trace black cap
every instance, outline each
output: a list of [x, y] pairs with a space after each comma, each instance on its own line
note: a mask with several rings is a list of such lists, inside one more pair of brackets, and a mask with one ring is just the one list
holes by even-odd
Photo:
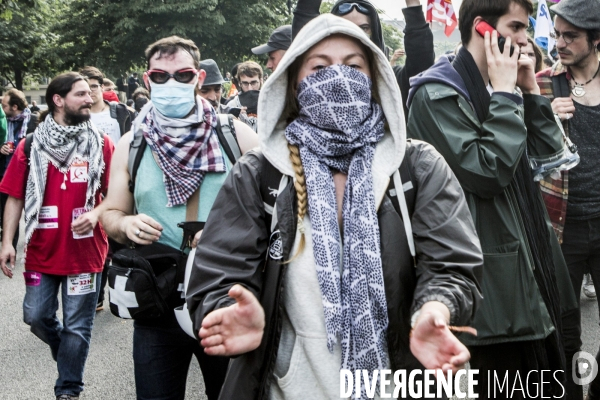
[[200, 68], [206, 72], [206, 76], [203, 85], [209, 86], [210, 85], [216, 85], [221, 84], [225, 82], [218, 67], [216, 63], [213, 59], [206, 59], [200, 62]]
[[287, 50], [290, 46], [292, 42], [292, 25], [284, 25], [274, 30], [269, 39], [267, 43], [256, 47], [252, 48], [252, 52], [257, 55], [265, 54], [277, 50]]
[[600, 28], [600, 0], [562, 0], [561, 2], [551, 7], [551, 9], [554, 13], [573, 25], [578, 28], [587, 30]]

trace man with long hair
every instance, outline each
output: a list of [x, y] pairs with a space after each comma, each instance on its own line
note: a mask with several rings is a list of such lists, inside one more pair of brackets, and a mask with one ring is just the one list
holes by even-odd
[[[11, 279], [15, 266], [15, 249], [12, 244], [13, 236], [24, 208], [26, 225], [25, 234], [26, 255], [24, 272], [26, 292], [23, 304], [24, 320], [34, 334], [50, 346], [52, 357], [57, 362], [58, 376], [54, 390], [57, 400], [78, 399], [83, 387], [83, 372], [89, 349], [92, 328], [100, 284], [99, 280], [108, 248], [106, 235], [98, 222], [98, 206], [101, 194], [106, 193], [111, 158], [114, 147], [109, 137], [100, 133], [90, 121], [91, 92], [87, 79], [76, 73], [70, 72], [59, 75], [51, 81], [46, 92], [48, 110], [32, 137], [21, 141], [16, 150], [5, 177], [0, 185], [0, 191], [9, 196], [5, 207], [0, 265], [4, 274]], [[59, 289], [63, 318], [62, 324], [57, 316]]]

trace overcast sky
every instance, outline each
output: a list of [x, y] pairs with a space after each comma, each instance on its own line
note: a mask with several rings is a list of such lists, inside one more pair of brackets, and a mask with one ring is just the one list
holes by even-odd
[[[380, 8], [384, 10], [386, 15], [393, 19], [404, 19], [403, 15], [401, 10], [406, 6], [405, 0], [370, 0], [373, 4]], [[451, 0], [456, 13], [458, 14], [458, 10], [463, 0]], [[422, 0], [420, 1], [425, 9], [428, 0]]]

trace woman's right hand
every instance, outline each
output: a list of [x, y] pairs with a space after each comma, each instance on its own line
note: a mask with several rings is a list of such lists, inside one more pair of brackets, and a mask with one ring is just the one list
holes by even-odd
[[198, 333], [206, 354], [217, 356], [230, 356], [242, 354], [257, 349], [261, 342], [265, 325], [265, 319], [264, 310], [255, 296], [241, 285], [234, 285], [227, 294], [237, 302], [228, 307], [213, 311], [206, 316], [202, 322], [202, 327]]

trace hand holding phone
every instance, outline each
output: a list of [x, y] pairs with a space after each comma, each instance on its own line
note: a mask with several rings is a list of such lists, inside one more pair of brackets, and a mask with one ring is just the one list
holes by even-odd
[[[495, 29], [488, 23], [482, 19], [475, 27], [476, 31], [483, 37], [485, 37], [485, 33], [489, 31], [490, 37]], [[504, 47], [507, 39], [498, 33], [498, 45], [500, 52], [504, 53]], [[510, 48], [509, 56], [512, 56], [515, 50], [514, 46], [511, 45]]]
[[481, 21], [476, 25], [476, 29], [479, 34], [483, 31], [484, 42], [487, 64], [487, 72], [489, 80], [494, 90], [502, 92], [512, 93], [516, 87], [518, 68], [518, 54], [511, 53], [507, 51], [503, 52], [499, 44], [501, 38], [503, 43], [502, 48], [511, 48], [511, 37], [504, 38], [499, 35], [497, 31], [490, 26], [487, 22]]

